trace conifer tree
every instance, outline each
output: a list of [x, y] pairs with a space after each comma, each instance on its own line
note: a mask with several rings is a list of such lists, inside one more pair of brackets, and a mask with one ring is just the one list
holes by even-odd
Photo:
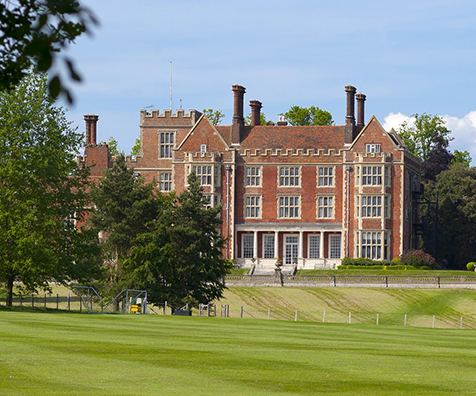
[[204, 207], [203, 190], [194, 172], [188, 177], [188, 189], [179, 195], [172, 205], [163, 200], [164, 210], [159, 211], [156, 220], [150, 223], [148, 231], [137, 237], [126, 265], [132, 281], [149, 291], [150, 301], [161, 305], [165, 300], [175, 309], [187, 303], [195, 307], [200, 303], [208, 303], [221, 297], [225, 288], [224, 278], [229, 268], [228, 262], [221, 257], [224, 241], [219, 229], [222, 222], [218, 217], [222, 207]]

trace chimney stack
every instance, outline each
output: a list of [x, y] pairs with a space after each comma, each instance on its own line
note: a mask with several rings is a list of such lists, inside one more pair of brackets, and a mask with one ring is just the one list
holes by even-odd
[[232, 145], [240, 145], [241, 141], [241, 137], [244, 123], [243, 112], [245, 87], [238, 85], [233, 85], [232, 90], [234, 93], [234, 112], [232, 124]]
[[257, 100], [252, 100], [250, 101], [251, 113], [251, 126], [254, 126], [261, 125], [260, 111], [262, 107], [262, 103]]
[[97, 127], [98, 115], [90, 114], [86, 115], [84, 115], [84, 119], [86, 124], [86, 146], [89, 145], [96, 145], [97, 143], [96, 137], [97, 135]]
[[347, 113], [345, 122], [344, 143], [350, 143], [354, 140], [355, 128], [355, 115], [354, 110], [355, 106], [354, 101], [355, 103], [355, 98], [356, 88], [350, 85], [345, 87], [345, 90], [347, 94]]
[[365, 125], [364, 108], [364, 103], [366, 99], [366, 95], [362, 94], [363, 93], [358, 93], [357, 95], [356, 93], [357, 107], [357, 122], [356, 126], [361, 128]]

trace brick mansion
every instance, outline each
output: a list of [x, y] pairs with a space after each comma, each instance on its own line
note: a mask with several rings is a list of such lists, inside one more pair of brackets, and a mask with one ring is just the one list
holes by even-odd
[[[234, 113], [231, 126], [216, 126], [197, 110], [171, 112], [154, 110], [140, 112], [140, 131], [141, 155], [134, 157], [126, 156], [127, 164], [149, 182], [155, 182], [162, 193], [187, 189], [187, 176], [194, 170], [204, 189], [205, 205], [221, 205], [222, 233], [228, 242], [224, 255], [244, 267], [273, 268], [279, 258], [285, 266], [295, 264], [299, 268], [335, 269], [343, 257], [360, 257], [389, 260], [411, 249], [418, 248], [417, 224], [419, 210], [415, 198], [420, 188], [420, 160], [410, 154], [394, 131], [385, 131], [375, 116], [364, 122], [364, 108], [366, 97], [351, 86], [345, 87], [347, 107], [345, 124], [340, 126], [289, 126], [286, 121], [260, 126], [261, 102], [251, 99], [251, 124], [244, 125], [244, 86], [233, 85]], [[84, 115], [86, 126], [86, 147], [80, 161], [91, 168], [91, 176], [98, 179], [115, 163], [107, 145], [96, 141], [98, 115]]]

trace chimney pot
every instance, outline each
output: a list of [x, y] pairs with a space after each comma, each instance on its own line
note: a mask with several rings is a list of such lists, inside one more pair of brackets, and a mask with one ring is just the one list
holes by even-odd
[[345, 123], [345, 128], [344, 143], [350, 143], [354, 140], [355, 136], [355, 115], [354, 111], [355, 107], [355, 98], [356, 88], [350, 85], [345, 87], [345, 90], [347, 94], [347, 113]]
[[262, 103], [257, 100], [252, 100], [250, 101], [251, 113], [251, 126], [254, 126], [261, 125], [261, 122], [260, 111], [262, 107]]
[[356, 94], [357, 106], [357, 124], [355, 124], [359, 127], [363, 127], [365, 125], [364, 108], [364, 104], [367, 96], [361, 93]]
[[233, 85], [232, 90], [234, 93], [234, 113], [232, 123], [232, 145], [239, 145], [241, 142], [241, 137], [244, 123], [243, 112], [245, 87], [238, 85]]
[[97, 123], [99, 116], [97, 115], [92, 114], [88, 114], [83, 116], [86, 124], [86, 130], [85, 135], [86, 141], [86, 145], [96, 145], [97, 143]]

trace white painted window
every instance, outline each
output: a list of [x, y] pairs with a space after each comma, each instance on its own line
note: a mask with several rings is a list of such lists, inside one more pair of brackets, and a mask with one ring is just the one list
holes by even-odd
[[261, 186], [261, 167], [246, 167], [246, 186]]
[[312, 234], [308, 236], [308, 258], [320, 258], [320, 235], [318, 234]]
[[363, 231], [363, 232], [358, 233], [357, 243], [358, 241], [358, 253], [360, 257], [367, 258], [375, 260], [387, 259], [388, 253], [388, 236], [386, 232], [380, 231]]
[[175, 132], [159, 132], [159, 157], [162, 158], [172, 158], [172, 150], [174, 147], [175, 136]]
[[252, 234], [243, 234], [242, 237], [242, 248], [243, 258], [253, 258], [254, 250], [254, 235]]
[[172, 173], [170, 172], [161, 172], [159, 177], [160, 181], [159, 186], [160, 191], [164, 192], [168, 192], [172, 191]]
[[318, 187], [325, 187], [334, 186], [334, 167], [318, 167]]
[[333, 218], [334, 216], [334, 197], [332, 196], [318, 196], [317, 199], [317, 217], [320, 218]]
[[284, 264], [286, 265], [297, 264], [298, 256], [298, 243], [299, 237], [296, 235], [287, 235], [285, 236], [284, 237]]
[[361, 196], [361, 217], [366, 218], [378, 218], [382, 217], [382, 196]]
[[254, 196], [245, 196], [245, 217], [248, 218], [260, 218], [261, 216], [261, 196], [256, 196], [252, 195]]
[[200, 147], [200, 151], [202, 154], [206, 153], [207, 149], [207, 148], [206, 144], [202, 144]]
[[339, 235], [330, 235], [329, 238], [329, 258], [334, 259], [332, 258], [336, 259], [341, 258], [341, 236]]
[[263, 257], [266, 258], [274, 258], [275, 240], [275, 235], [273, 234], [264, 234], [263, 237]]
[[300, 196], [279, 196], [278, 199], [278, 218], [299, 218], [300, 216], [299, 212], [300, 206]]
[[300, 171], [299, 167], [291, 167], [285, 166], [287, 167], [279, 167], [279, 186], [282, 187], [293, 187], [300, 186]]
[[369, 153], [380, 153], [381, 149], [381, 145], [379, 144], [366, 144], [366, 152]]
[[380, 166], [363, 166], [362, 169], [362, 185], [374, 186], [378, 185], [382, 185], [382, 167]]

